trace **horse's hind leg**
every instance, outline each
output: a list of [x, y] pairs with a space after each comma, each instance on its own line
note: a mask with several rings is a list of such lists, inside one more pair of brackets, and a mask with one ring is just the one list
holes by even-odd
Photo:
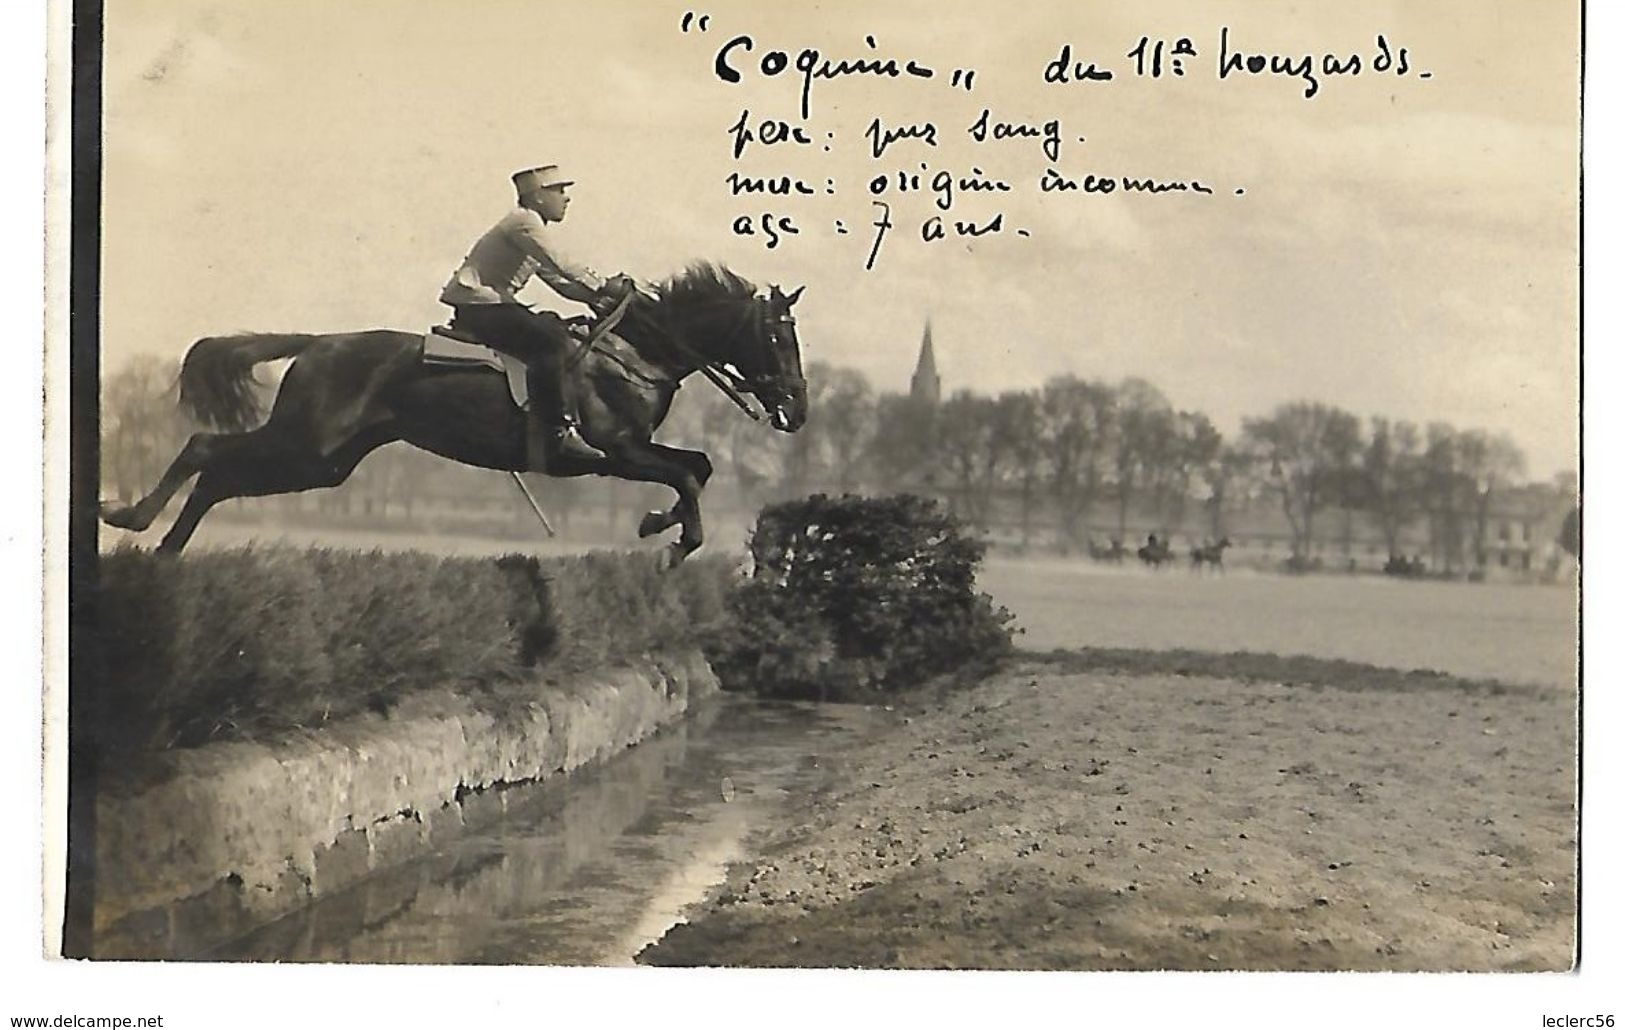
[[378, 425], [354, 437], [327, 457], [269, 426], [229, 439], [231, 446], [219, 448], [203, 470], [182, 511], [157, 548], [160, 553], [179, 553], [190, 539], [204, 515], [218, 502], [238, 497], [273, 495], [337, 486], [345, 480], [368, 452], [398, 437], [391, 426]]
[[117, 506], [105, 501], [100, 505], [101, 520], [116, 528], [138, 532], [146, 530], [167, 505], [177, 491], [193, 476], [199, 473], [214, 457], [222, 444], [229, 444], [233, 437], [224, 434], [200, 432], [191, 436], [150, 493], [131, 506]]
[[204, 473], [188, 498], [175, 522], [166, 533], [157, 548], [158, 553], [172, 554], [179, 553], [189, 540], [203, 516], [217, 503], [229, 496], [219, 489], [218, 477], [210, 473]]

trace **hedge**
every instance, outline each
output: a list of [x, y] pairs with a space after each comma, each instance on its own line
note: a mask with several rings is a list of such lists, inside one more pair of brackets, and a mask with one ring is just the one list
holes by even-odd
[[913, 687], [940, 675], [979, 667], [1010, 652], [1012, 615], [975, 589], [975, 573], [986, 549], [934, 500], [908, 495], [876, 498], [817, 496], [764, 508], [751, 534], [752, 577], [729, 595], [729, 615], [708, 654], [724, 688], [775, 696], [829, 700], [865, 700]]
[[662, 573], [651, 556], [604, 552], [544, 561], [520, 555], [481, 559], [398, 553], [253, 546], [170, 558], [124, 547], [100, 557], [94, 671], [72, 687], [94, 692], [94, 740], [106, 750], [160, 749], [311, 727], [364, 710], [386, 710], [411, 691], [439, 687], [488, 692], [661, 649], [694, 645], [718, 626], [734, 570], [726, 559], [698, 559]]

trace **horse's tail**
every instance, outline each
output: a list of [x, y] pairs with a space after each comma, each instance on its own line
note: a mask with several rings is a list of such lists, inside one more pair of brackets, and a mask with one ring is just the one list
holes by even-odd
[[260, 363], [297, 356], [318, 340], [317, 336], [305, 334], [251, 334], [234, 336], [201, 338], [191, 347], [183, 362], [179, 380], [179, 402], [182, 409], [203, 424], [227, 430], [243, 431], [264, 419], [263, 403], [253, 368]]

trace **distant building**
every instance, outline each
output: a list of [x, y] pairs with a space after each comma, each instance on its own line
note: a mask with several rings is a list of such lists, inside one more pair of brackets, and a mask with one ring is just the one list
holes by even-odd
[[1572, 496], [1565, 496], [1561, 491], [1545, 484], [1529, 484], [1500, 493], [1487, 517], [1483, 559], [1485, 567], [1522, 571], [1554, 569], [1564, 566], [1566, 556], [1559, 543], [1563, 520], [1574, 505]]
[[916, 403], [934, 408], [940, 404], [941, 396], [941, 384], [935, 360], [930, 321], [927, 320], [917, 363], [911, 380], [910, 395]]

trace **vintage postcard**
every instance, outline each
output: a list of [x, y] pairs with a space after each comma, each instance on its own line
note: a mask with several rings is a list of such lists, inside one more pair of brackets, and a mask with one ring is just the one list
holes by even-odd
[[476, 2], [117, 0], [83, 5], [52, 89], [74, 132], [55, 152], [71, 201], [66, 311], [51, 345], [72, 372], [52, 385], [71, 432], [71, 485], [60, 523], [71, 615], [58, 749], [65, 889], [47, 936], [65, 957], [107, 961], [1068, 971], [1569, 972], [1579, 957], [1581, 5], [1482, 3], [833, 4]]

